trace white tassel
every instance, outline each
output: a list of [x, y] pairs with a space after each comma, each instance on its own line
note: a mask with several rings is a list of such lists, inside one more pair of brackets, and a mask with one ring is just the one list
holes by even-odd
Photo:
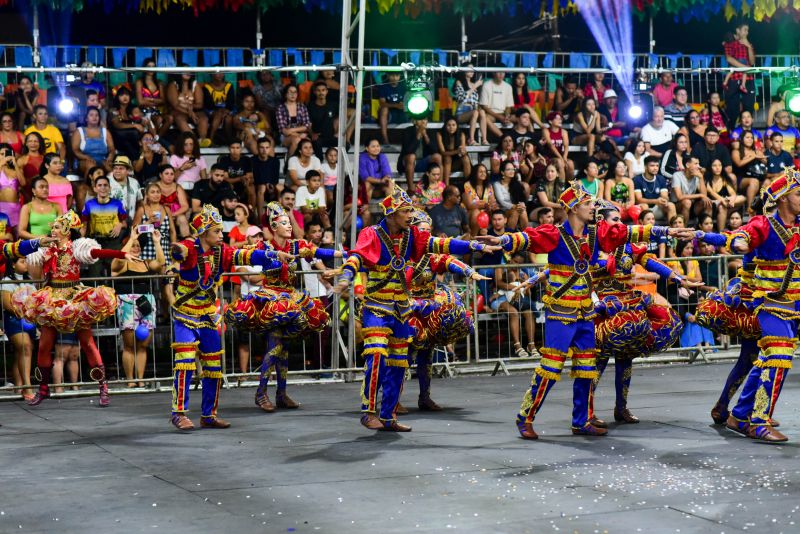
[[99, 260], [91, 255], [92, 250], [101, 249], [101, 247], [99, 243], [93, 239], [87, 238], [80, 238], [72, 242], [72, 249], [75, 259], [82, 264], [94, 264]]

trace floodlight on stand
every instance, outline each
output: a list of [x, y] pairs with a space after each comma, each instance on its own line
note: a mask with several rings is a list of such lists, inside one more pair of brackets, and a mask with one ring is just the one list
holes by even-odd
[[785, 106], [787, 111], [796, 116], [800, 116], [800, 87], [790, 89], [785, 92]]
[[58, 101], [57, 107], [60, 113], [64, 115], [69, 115], [73, 112], [75, 108], [75, 104], [73, 100], [69, 97], [65, 97]]
[[642, 106], [637, 103], [636, 104], [632, 104], [628, 110], [628, 114], [630, 118], [635, 120], [641, 118], [642, 114], [643, 114], [643, 110]]
[[404, 98], [404, 109], [407, 115], [413, 119], [427, 118], [433, 107], [433, 94], [431, 88], [429, 77], [424, 73], [407, 75], [406, 80], [407, 89]]

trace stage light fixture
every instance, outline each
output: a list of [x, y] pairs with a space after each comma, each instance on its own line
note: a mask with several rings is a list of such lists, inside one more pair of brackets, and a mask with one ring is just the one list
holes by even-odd
[[628, 114], [630, 118], [635, 120], [641, 118], [643, 113], [643, 109], [641, 105], [637, 104], [634, 104], [629, 107]]
[[785, 92], [785, 106], [787, 111], [796, 116], [800, 116], [800, 87], [790, 89]]
[[65, 97], [60, 100], [57, 105], [60, 113], [66, 116], [72, 114], [75, 108], [75, 103], [70, 97]]
[[406, 92], [404, 98], [404, 108], [407, 115], [413, 119], [427, 118], [433, 107], [433, 94], [430, 77], [426, 73], [419, 74], [414, 73], [406, 75]]

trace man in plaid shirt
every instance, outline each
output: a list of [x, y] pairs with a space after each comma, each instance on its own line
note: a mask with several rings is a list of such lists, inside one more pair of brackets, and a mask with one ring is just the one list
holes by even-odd
[[[732, 131], [741, 112], [747, 110], [754, 113], [755, 90], [752, 76], [747, 76], [743, 82], [743, 72], [734, 72], [725, 91], [724, 98], [729, 121], [728, 130]], [[723, 44], [726, 60], [730, 67], [737, 67], [742, 68], [754, 66], [755, 60], [754, 48], [748, 40], [749, 26], [745, 24], [741, 24], [734, 29], [734, 39]]]

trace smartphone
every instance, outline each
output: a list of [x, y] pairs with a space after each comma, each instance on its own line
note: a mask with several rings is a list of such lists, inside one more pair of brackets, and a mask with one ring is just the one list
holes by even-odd
[[152, 233], [154, 230], [154, 225], [150, 224], [143, 224], [137, 226], [137, 230], [139, 234]]

